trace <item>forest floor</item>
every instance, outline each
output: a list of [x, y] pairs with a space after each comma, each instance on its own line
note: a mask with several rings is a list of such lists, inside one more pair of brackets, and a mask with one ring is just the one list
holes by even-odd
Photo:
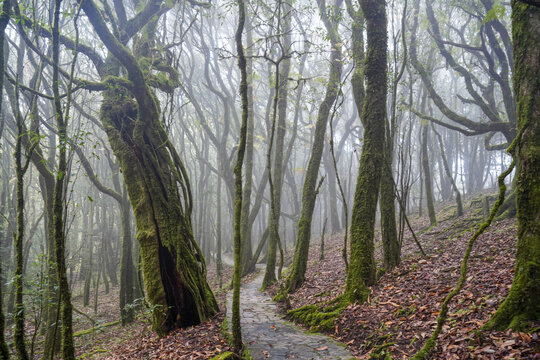
[[[185, 329], [176, 330], [165, 337], [160, 338], [151, 330], [150, 317], [150, 311], [145, 311], [139, 314], [135, 322], [127, 326], [123, 327], [116, 325], [98, 332], [94, 332], [77, 339], [78, 359], [98, 359], [117, 360], [140, 359], [188, 359], [197, 360], [208, 359], [224, 352], [230, 350], [228, 343], [223, 334], [222, 326], [225, 315], [224, 311], [228, 286], [232, 278], [232, 267], [224, 265], [222, 280], [224, 286], [220, 287], [215, 264], [208, 268], [207, 278], [210, 286], [213, 290], [221, 310], [214, 318], [197, 326]], [[118, 304], [117, 298], [110, 298], [111, 303]], [[117, 318], [118, 309], [113, 312]]]
[[[441, 302], [455, 284], [466, 244], [482, 217], [481, 208], [466, 203], [466, 215], [458, 219], [452, 217], [455, 207], [449, 206], [439, 209], [437, 225], [429, 229], [427, 217], [411, 216], [411, 222], [428, 257], [421, 257], [409, 231], [405, 232], [402, 263], [395, 269], [381, 276], [367, 303], [360, 305], [349, 305], [336, 320], [334, 328], [328, 335], [345, 344], [352, 355], [360, 359], [384, 359], [387, 354], [393, 359], [406, 359], [416, 352], [430, 335], [435, 325]], [[481, 326], [486, 322], [507, 294], [512, 281], [517, 227], [515, 218], [494, 223], [478, 240], [471, 255], [466, 286], [450, 305], [450, 316], [439, 339], [434, 359], [540, 359], [540, 335], [538, 331], [531, 333], [480, 331]], [[176, 331], [160, 339], [150, 330], [149, 311], [139, 314], [135, 322], [125, 327], [114, 325], [77, 337], [78, 359], [207, 359], [230, 349], [222, 332], [223, 312], [208, 322], [195, 327]], [[289, 297], [293, 309], [309, 304], [324, 305], [343, 292], [345, 280], [345, 270], [341, 256], [344, 233], [326, 235], [324, 260], [320, 260], [320, 239], [314, 239], [311, 244], [306, 283]], [[117, 294], [114, 288], [107, 296], [100, 294], [96, 317], [104, 324], [118, 320]], [[209, 282], [216, 294], [221, 309], [225, 309], [227, 287], [219, 289], [214, 265], [210, 265], [208, 271]], [[232, 268], [226, 266], [222, 284], [230, 283]], [[76, 307], [83, 312], [91, 313], [92, 309], [77, 304], [82, 300], [74, 295]], [[92, 327], [88, 321], [78, 315], [80, 329]], [[382, 253], [379, 239], [376, 244], [376, 258], [380, 261]], [[280, 286], [274, 285], [267, 292], [273, 296], [278, 292]], [[277, 311], [286, 316], [283, 304], [278, 303]], [[253, 275], [243, 282], [248, 283], [257, 277]]]
[[[393, 359], [406, 359], [419, 350], [434, 329], [441, 303], [454, 286], [459, 275], [461, 261], [468, 241], [482, 218], [482, 211], [468, 202], [465, 216], [458, 219], [452, 216], [455, 207], [450, 206], [439, 211], [437, 225], [430, 228], [428, 218], [412, 216], [413, 227], [427, 255], [423, 259], [409, 232], [404, 237], [402, 263], [396, 269], [381, 276], [366, 303], [361, 305], [349, 305], [335, 321], [331, 336], [347, 345], [352, 354], [360, 359], [387, 359], [387, 354]], [[483, 331], [479, 330], [504, 299], [512, 283], [517, 229], [516, 219], [508, 219], [493, 223], [477, 240], [469, 261], [469, 269], [466, 283], [460, 294], [452, 301], [447, 322], [439, 339], [433, 358], [444, 359], [540, 359], [540, 324], [535, 324], [537, 331], [530, 333]], [[293, 309], [310, 304], [323, 306], [343, 292], [345, 284], [345, 269], [342, 258], [343, 232], [326, 238], [324, 261], [320, 259], [320, 243], [315, 242], [311, 245], [306, 283], [289, 297]], [[376, 246], [376, 257], [380, 266], [382, 251], [379, 237]], [[280, 287], [276, 284], [268, 290], [273, 295], [278, 293]], [[282, 303], [281, 310], [286, 313]]]

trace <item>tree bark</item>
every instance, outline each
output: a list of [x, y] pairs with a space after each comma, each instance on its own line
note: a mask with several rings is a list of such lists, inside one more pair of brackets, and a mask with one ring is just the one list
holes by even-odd
[[[110, 33], [99, 11], [91, 0], [81, 0], [83, 9], [97, 34], [110, 52], [127, 70], [129, 80], [123, 79], [122, 86], [113, 86], [104, 92], [101, 110], [101, 119], [113, 150], [118, 160], [126, 184], [130, 202], [134, 211], [147, 297], [153, 308], [153, 328], [160, 336], [175, 328], [194, 325], [206, 320], [217, 311], [217, 303], [206, 281], [206, 267], [201, 251], [194, 238], [191, 223], [192, 200], [190, 187], [186, 172], [178, 154], [168, 138], [160, 121], [159, 107], [136, 57]], [[149, 55], [151, 45], [151, 36], [144, 36], [148, 41], [137, 44], [137, 57], [142, 58]], [[116, 61], [109, 57], [106, 63], [110, 66]], [[105, 69], [101, 76], [113, 75]]]
[[[4, 69], [4, 46], [5, 30], [9, 22], [11, 8], [10, 0], [4, 0], [0, 12], [0, 99], [4, 98], [3, 97]], [[8, 360], [9, 358], [9, 350], [5, 340], [4, 331], [5, 321], [3, 309], [3, 294], [2, 292], [4, 281], [2, 273], [2, 263], [0, 260], [0, 358]], [[2, 127], [0, 131], [0, 136], [2, 135], [3, 125], [6, 122], [3, 118], [2, 105], [2, 101], [0, 101], [0, 114]], [[2, 231], [3, 235], [6, 233]], [[1, 245], [0, 250], [2, 250]]]
[[374, 234], [375, 216], [380, 185], [381, 171], [384, 164], [384, 133], [386, 118], [387, 76], [387, 29], [386, 6], [384, 0], [359, 0], [366, 22], [368, 47], [365, 66], [366, 86], [366, 95], [361, 113], [361, 119], [364, 126], [364, 139], [352, 212], [351, 231], [351, 251], [346, 283], [346, 297], [351, 302], [362, 302], [366, 300], [370, 292], [368, 286], [375, 284]]
[[[252, 230], [252, 224], [250, 221], [251, 197], [253, 184], [253, 167], [254, 145], [254, 111], [253, 78], [248, 83], [248, 116], [246, 140], [246, 151], [244, 163], [245, 171], [245, 181], [243, 190], [242, 215], [241, 221], [242, 235], [242, 264], [243, 262], [242, 274], [245, 275], [255, 270], [255, 268], [250, 267], [252, 254], [252, 240], [251, 236]], [[247, 63], [247, 70], [248, 77], [253, 71], [253, 61], [250, 56], [251, 52], [252, 36], [252, 30], [249, 24], [249, 18], [247, 18], [248, 25], [247, 34], [248, 52]]]
[[461, 217], [464, 213], [461, 196], [461, 194], [453, 177], [445, 154], [444, 145], [441, 135], [435, 130], [432, 123], [433, 131], [437, 137], [440, 146], [441, 158], [446, 175], [451, 183], [453, 189], [455, 193], [456, 198], [457, 214], [458, 217]]
[[[290, 59], [289, 54], [291, 43], [291, 37], [290, 33], [291, 27], [292, 10], [290, 5], [286, 0], [277, 4], [282, 8], [279, 13], [284, 12], [283, 23], [278, 30], [283, 36], [280, 58], [276, 65], [276, 97], [274, 100], [273, 119], [270, 140], [272, 142], [274, 138], [274, 130], [276, 126], [273, 171], [269, 168], [269, 181], [271, 193], [271, 210], [269, 218], [269, 229], [268, 248], [265, 274], [262, 285], [262, 289], [275, 282], [276, 278], [275, 271], [277, 246], [280, 242], [279, 231], [279, 226], [281, 210], [281, 203], [284, 167], [284, 147], [286, 131], [286, 126], [288, 86], [288, 81], [290, 69]], [[268, 156], [267, 160], [271, 166], [272, 151], [273, 144], [269, 142]]]
[[518, 160], [516, 196], [517, 202], [518, 234], [517, 250], [513, 284], [507, 297], [485, 327], [489, 329], [511, 329], [522, 331], [529, 328], [532, 321], [537, 321], [540, 310], [540, 255], [540, 196], [540, 80], [538, 76], [540, 69], [540, 8], [512, 0], [512, 26], [515, 68], [514, 73], [514, 87], [517, 101], [518, 127], [519, 132], [515, 142]]
[[429, 138], [428, 133], [429, 128], [426, 120], [422, 120], [421, 152], [423, 174], [426, 199], [427, 206], [430, 223], [430, 227], [437, 223], [434, 205], [432, 185], [430, 165], [429, 166], [428, 145]]
[[[342, 68], [342, 55], [341, 50], [342, 46], [337, 29], [338, 25], [336, 16], [330, 21], [330, 14], [328, 14], [324, 0], [318, 0], [319, 11], [331, 42], [330, 71], [325, 97], [319, 108], [310, 158], [303, 187], [302, 198], [302, 207], [299, 221], [294, 258], [290, 275], [287, 279], [287, 289], [289, 292], [298, 288], [304, 282], [307, 263], [311, 231], [311, 225], [316, 199], [317, 191], [316, 186], [318, 178], [319, 167], [321, 162], [324, 145], [324, 139], [330, 111], [337, 97], [340, 87]], [[336, 0], [334, 8], [337, 12], [341, 7], [341, 0]]]
[[240, 136], [236, 162], [234, 170], [235, 182], [234, 232], [234, 262], [232, 312], [233, 349], [238, 356], [241, 356], [243, 347], [240, 320], [240, 294], [241, 268], [241, 229], [242, 197], [242, 170], [246, 148], [248, 113], [248, 92], [247, 65], [242, 42], [242, 36], [244, 29], [246, 14], [244, 0], [238, 0], [238, 12], [239, 16], [237, 29], [235, 35], [235, 40], [238, 57], [238, 65], [241, 75], [239, 92], [241, 97], [242, 118], [240, 132]]

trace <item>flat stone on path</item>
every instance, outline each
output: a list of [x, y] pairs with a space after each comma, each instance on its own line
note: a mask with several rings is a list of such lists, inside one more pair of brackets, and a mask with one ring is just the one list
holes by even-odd
[[[241, 300], [240, 304], [242, 335], [244, 344], [248, 347], [250, 354], [255, 360], [264, 359], [326, 359], [330, 360], [349, 359], [354, 359], [345, 346], [324, 335], [307, 333], [293, 323], [283, 320], [278, 314], [278, 309], [276, 305], [267, 294], [259, 291], [262, 283], [263, 275], [259, 274], [252, 282], [241, 286]], [[231, 325], [232, 291], [228, 294], [227, 316]]]

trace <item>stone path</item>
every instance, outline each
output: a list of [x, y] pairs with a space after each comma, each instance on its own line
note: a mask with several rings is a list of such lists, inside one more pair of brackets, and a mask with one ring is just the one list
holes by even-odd
[[[307, 333], [295, 325], [282, 319], [277, 313], [278, 309], [269, 296], [258, 291], [262, 283], [263, 274], [259, 274], [252, 282], [241, 286], [241, 321], [243, 340], [249, 349], [251, 355], [255, 360], [264, 359], [326, 359], [330, 360], [347, 359], [354, 359], [344, 345], [338, 343], [329, 337], [323, 335]], [[232, 290], [228, 297], [227, 316], [231, 324]]]

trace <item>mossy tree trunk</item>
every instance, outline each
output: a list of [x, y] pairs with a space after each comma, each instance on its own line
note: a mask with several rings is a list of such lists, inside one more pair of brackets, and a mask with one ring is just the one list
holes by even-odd
[[53, 209], [53, 213], [55, 252], [55, 257], [61, 306], [61, 315], [62, 357], [66, 360], [75, 360], [75, 352], [73, 339], [71, 294], [70, 287], [68, 282], [66, 264], [66, 251], [65, 216], [64, 212], [65, 200], [64, 195], [66, 191], [68, 175], [67, 152], [67, 128], [68, 116], [64, 117], [63, 109], [60, 98], [59, 85], [59, 55], [60, 51], [59, 42], [59, 23], [61, 6], [62, 0], [55, 0], [52, 34], [53, 70], [52, 83], [56, 123], [58, 135], [58, 164], [54, 190]]
[[248, 92], [247, 65], [243, 47], [242, 38], [244, 29], [246, 12], [245, 7], [244, 0], [238, 0], [238, 24], [235, 35], [235, 40], [238, 59], [238, 66], [241, 74], [239, 91], [241, 99], [241, 106], [242, 112], [240, 134], [236, 163], [234, 168], [235, 184], [234, 230], [234, 262], [232, 312], [232, 322], [233, 348], [236, 354], [240, 356], [243, 348], [240, 320], [240, 286], [242, 266], [241, 261], [241, 235], [242, 231], [241, 226], [242, 200], [242, 170], [246, 148], [247, 129], [248, 117]]
[[[347, 11], [352, 20], [351, 28], [352, 46], [353, 71], [351, 79], [352, 92], [358, 114], [360, 114], [363, 107], [365, 97], [364, 78], [365, 80], [364, 67], [365, 58], [364, 41], [364, 34], [365, 22], [361, 9], [356, 9], [351, 0], [346, 0]], [[349, 210], [344, 205], [344, 214], [343, 218], [345, 223], [346, 231], [344, 238], [344, 242], [342, 250], [342, 257], [344, 261], [346, 272], [348, 269], [348, 264], [349, 260], [348, 255], [348, 243], [347, 245], [349, 226]], [[352, 159], [353, 155], [351, 152], [351, 159], [350, 163], [352, 166]], [[349, 173], [349, 185], [351, 182], [351, 176]]]
[[[281, 208], [281, 203], [284, 166], [284, 149], [286, 130], [286, 126], [288, 86], [288, 81], [290, 70], [290, 58], [291, 34], [290, 36], [292, 13], [292, 9], [290, 5], [286, 0], [278, 3], [279, 9], [277, 14], [283, 14], [283, 19], [280, 19], [279, 31], [282, 35], [280, 59], [275, 63], [276, 74], [275, 93], [270, 141], [267, 156], [270, 189], [271, 195], [271, 208], [268, 227], [269, 231], [268, 246], [265, 275], [263, 280], [262, 287], [264, 289], [269, 285], [276, 281], [275, 268], [277, 247], [280, 242], [279, 231], [279, 227]], [[272, 150], [274, 148], [273, 155], [273, 172], [271, 168]], [[273, 147], [273, 142], [275, 138], [275, 147]]]
[[[26, 151], [30, 153], [30, 148], [35, 147], [30, 156], [32, 163], [39, 173], [39, 184], [44, 206], [44, 216], [46, 243], [47, 280], [46, 303], [43, 315], [43, 326], [40, 330], [46, 335], [43, 347], [43, 354], [49, 355], [53, 352], [58, 352], [60, 348], [60, 332], [56, 330], [58, 324], [57, 315], [58, 288], [55, 259], [54, 242], [53, 201], [54, 195], [55, 177], [51, 169], [54, 165], [55, 161], [56, 146], [55, 141], [56, 137], [52, 134], [50, 138], [48, 159], [46, 158], [39, 144], [32, 144], [29, 128], [24, 127], [22, 139]], [[31, 122], [30, 129], [37, 132], [42, 120], [37, 103], [37, 96], [32, 96], [30, 101], [31, 111]], [[14, 86], [9, 82], [4, 82], [4, 88], [11, 104], [15, 104], [16, 98]], [[39, 88], [42, 80], [40, 66], [31, 81], [32, 88]], [[17, 57], [17, 72], [22, 73], [24, 57]], [[24, 31], [21, 21], [16, 24], [20, 32]], [[14, 6], [15, 15], [20, 16], [19, 7]], [[49, 94], [50, 84], [43, 82], [45, 88]], [[20, 44], [18, 52], [25, 46]]]
[[[0, 99], [2, 99], [4, 78], [4, 44], [5, 30], [9, 22], [11, 9], [11, 5], [10, 0], [4, 0], [0, 12]], [[9, 350], [6, 343], [4, 333], [5, 319], [3, 309], [3, 294], [2, 292], [3, 284], [2, 265], [0, 261], [0, 359], [9, 359]], [[2, 101], [0, 101], [0, 117], [3, 117], [2, 108]], [[3, 125], [5, 119], [1, 119]], [[0, 250], [2, 250], [1, 246]]]
[[368, 44], [365, 68], [366, 84], [366, 93], [361, 114], [361, 118], [364, 128], [364, 136], [358, 176], [352, 212], [351, 231], [351, 251], [346, 284], [346, 298], [352, 302], [362, 302], [366, 300], [369, 293], [368, 286], [375, 284], [374, 236], [375, 216], [380, 185], [381, 171], [384, 164], [384, 136], [386, 117], [387, 77], [387, 22], [385, 4], [384, 0], [359, 0], [365, 18]]
[[[393, 147], [386, 144], [384, 151], [384, 164], [381, 170], [382, 173], [380, 189], [380, 203], [379, 203], [381, 215], [381, 230], [383, 250], [383, 265], [386, 270], [390, 270], [396, 267], [400, 263], [401, 248], [397, 237], [395, 195], [395, 188], [392, 169]], [[393, 142], [393, 139], [387, 138], [387, 142]]]
[[136, 270], [134, 266], [132, 251], [133, 243], [132, 244], [131, 223], [131, 211], [125, 187], [122, 196], [122, 202], [120, 207], [121, 215], [122, 236], [121, 245], [122, 249], [121, 253], [120, 276], [120, 286], [119, 303], [121, 314], [122, 325], [126, 325], [134, 320], [134, 313], [133, 302], [135, 297], [134, 295]]
[[514, 74], [514, 87], [517, 100], [518, 128], [519, 133], [516, 141], [518, 162], [516, 196], [517, 202], [518, 234], [517, 250], [513, 284], [507, 297], [485, 327], [489, 329], [503, 329], [526, 330], [532, 322], [540, 319], [540, 239], [540, 161], [540, 46], [540, 1], [528, 1], [537, 5], [512, 0], [512, 26], [515, 69]]
[[[123, 86], [113, 86], [104, 92], [101, 110], [101, 117], [112, 148], [118, 160], [127, 188], [129, 198], [135, 217], [147, 298], [153, 308], [153, 328], [161, 336], [174, 328], [190, 326], [206, 320], [217, 311], [217, 303], [206, 281], [206, 267], [201, 251], [194, 238], [190, 221], [192, 206], [191, 192], [185, 169], [178, 154], [168, 138], [160, 121], [160, 109], [141, 66], [134, 55], [110, 32], [92, 0], [81, 0], [82, 7], [98, 36], [110, 52], [127, 70], [128, 79], [116, 78]], [[143, 41], [136, 43], [139, 60], [148, 54], [152, 45], [148, 34], [144, 34]], [[110, 75], [105, 67], [102, 71], [102, 77]], [[113, 64], [110, 56], [106, 64]], [[159, 80], [150, 76], [153, 81]]]
[[[383, 250], [383, 265], [386, 270], [390, 270], [396, 267], [400, 263], [401, 249], [401, 245], [398, 239], [396, 223], [396, 185], [394, 180], [393, 171], [394, 144], [396, 133], [398, 87], [405, 70], [407, 62], [406, 23], [408, 1], [405, 0], [403, 10], [401, 22], [402, 52], [403, 60], [398, 70], [398, 48], [394, 49], [394, 59], [396, 67], [393, 72], [395, 74], [392, 80], [391, 113], [389, 119], [388, 125], [385, 130], [384, 164], [382, 170], [380, 194], [381, 229]], [[393, 44], [397, 45], [397, 41]]]
[[222, 201], [221, 199], [222, 177], [218, 175], [217, 178], [217, 182], [216, 199], [217, 203], [216, 210], [216, 270], [219, 282], [220, 289], [223, 286], [222, 281], [223, 270], [222, 251]]
[[[24, 177], [29, 165], [29, 158], [23, 160], [23, 146], [22, 142], [23, 126], [23, 117], [19, 109], [19, 103], [16, 99], [16, 107], [12, 109], [16, 119], [17, 130], [14, 156], [15, 160], [16, 183], [17, 229], [14, 241], [15, 258], [14, 281], [15, 298], [14, 309], [14, 341], [16, 354], [18, 359], [23, 360], [30, 359], [26, 348], [25, 335], [25, 311], [23, 301], [24, 280], [23, 263], [23, 248], [25, 224], [24, 219]], [[18, 99], [18, 88], [15, 94]]]
[[307, 264], [311, 231], [312, 218], [316, 200], [317, 192], [316, 186], [318, 174], [323, 152], [325, 134], [330, 112], [339, 92], [342, 72], [342, 45], [338, 31], [338, 15], [342, 5], [342, 0], [336, 0], [333, 7], [334, 14], [329, 14], [324, 0], [317, 0], [321, 18], [325, 26], [331, 44], [330, 71], [325, 97], [319, 108], [317, 119], [315, 125], [315, 131], [310, 158], [306, 172], [302, 195], [302, 205], [299, 222], [293, 263], [291, 272], [287, 280], [287, 290], [292, 291], [298, 288], [304, 281]]
[[[252, 251], [251, 236], [252, 224], [250, 221], [251, 199], [253, 180], [253, 166], [254, 144], [254, 100], [253, 79], [248, 79], [248, 114], [246, 140], [246, 150], [244, 163], [245, 173], [245, 180], [243, 188], [242, 215], [241, 219], [242, 237], [242, 274], [245, 275], [255, 270], [251, 265]], [[253, 61], [251, 57], [252, 31], [247, 14], [246, 15], [246, 20], [248, 24], [246, 31], [248, 47], [247, 50], [247, 69], [248, 77], [253, 71]]]

